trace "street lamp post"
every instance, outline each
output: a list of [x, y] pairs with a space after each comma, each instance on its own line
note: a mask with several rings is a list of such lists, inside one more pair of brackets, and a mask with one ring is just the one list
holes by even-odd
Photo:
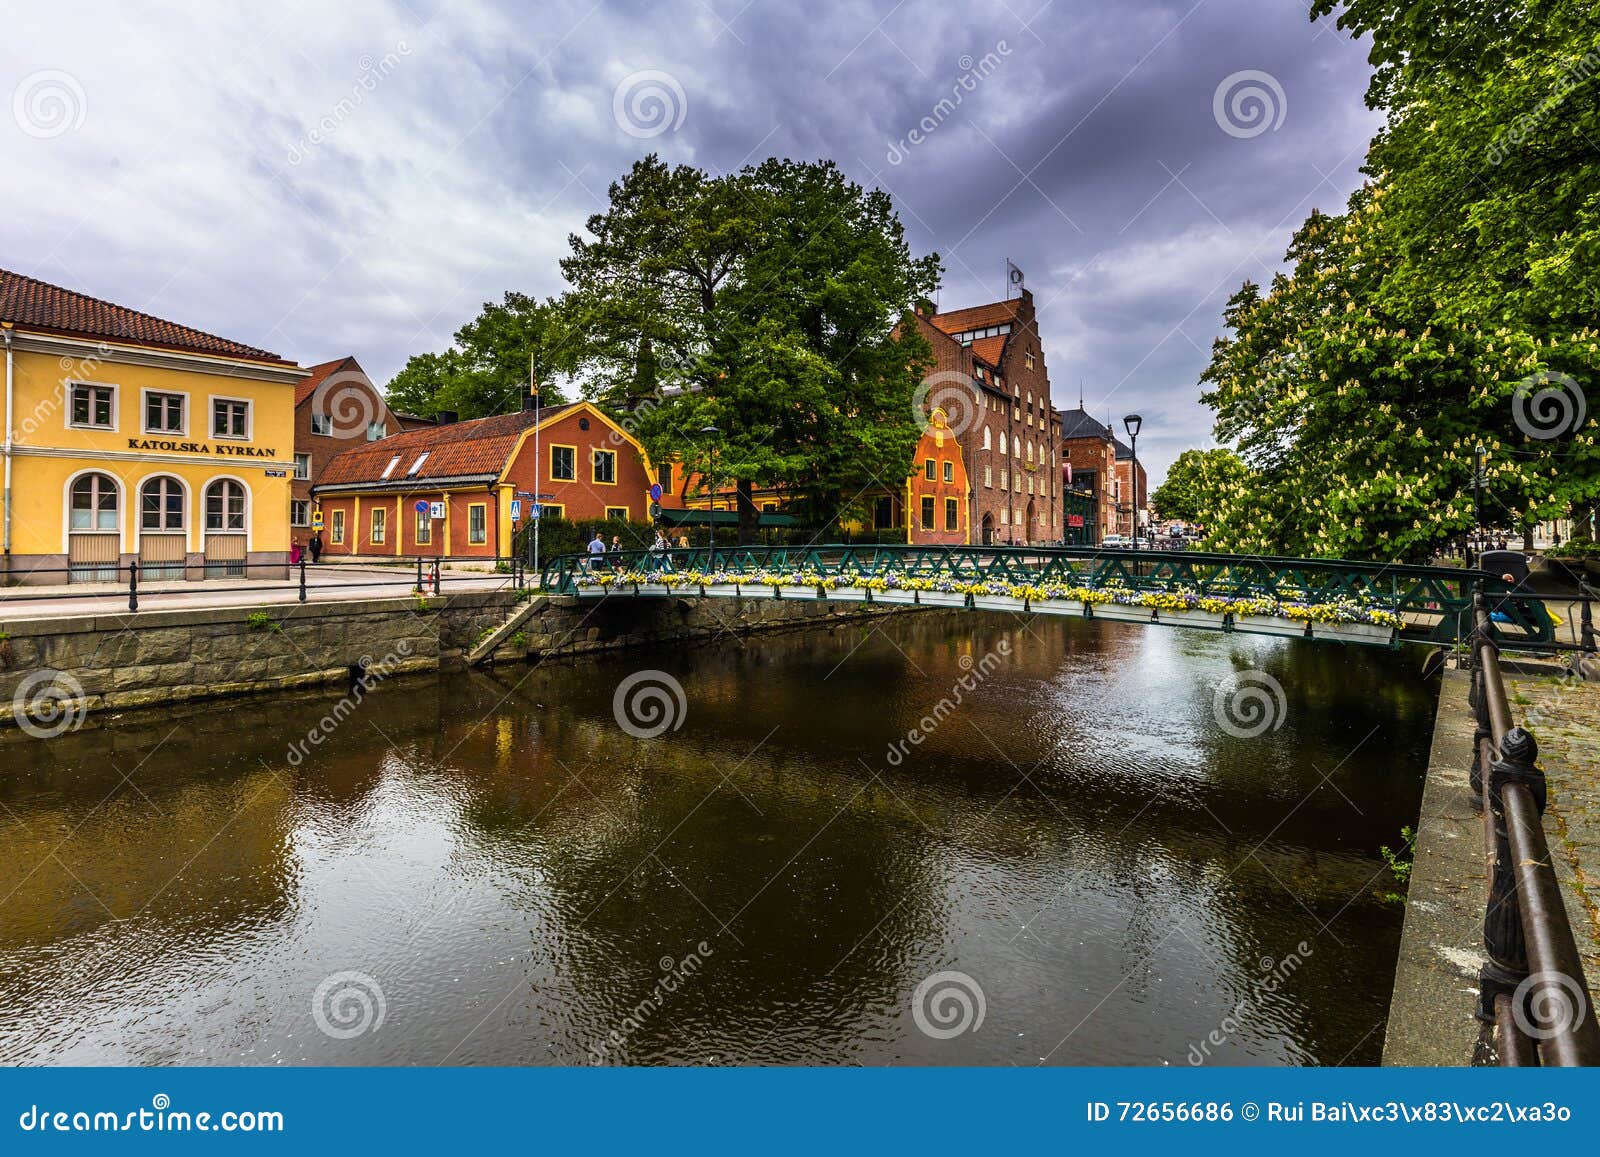
[[[708, 531], [709, 563], [711, 570], [715, 572], [715, 443], [713, 442], [709, 450], [708, 479]], [[700, 430], [701, 434], [713, 439], [721, 435], [720, 429], [713, 425], [707, 425]]]
[[1138, 435], [1142, 426], [1142, 416], [1138, 414], [1129, 414], [1124, 417], [1125, 426], [1130, 438], [1130, 456], [1131, 522], [1133, 549], [1137, 552], [1139, 543], [1138, 504], [1139, 492], [1137, 472], [1138, 468], [1136, 448]]
[[1482, 537], [1482, 521], [1481, 492], [1486, 449], [1480, 441], [1474, 448], [1473, 477], [1474, 518], [1474, 527], [1468, 543], [1467, 560], [1468, 566], [1472, 566], [1476, 560], [1474, 546]]

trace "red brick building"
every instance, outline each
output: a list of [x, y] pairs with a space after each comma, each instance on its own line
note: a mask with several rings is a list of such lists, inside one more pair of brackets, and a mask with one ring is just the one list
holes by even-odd
[[1042, 544], [1062, 538], [1059, 463], [1059, 425], [1051, 399], [1050, 384], [1031, 293], [1024, 289], [1019, 297], [963, 309], [919, 316], [920, 329], [933, 346], [936, 363], [935, 374], [952, 384], [960, 374], [970, 380], [977, 412], [964, 416], [946, 399], [950, 389], [942, 387], [930, 391], [930, 400], [950, 410], [950, 423], [960, 440], [973, 495], [969, 504], [973, 543]]
[[328, 463], [342, 451], [401, 432], [401, 423], [352, 355], [309, 367], [309, 376], [297, 385], [295, 396], [294, 431], [294, 470], [290, 508], [291, 535], [297, 540], [304, 542], [311, 535], [312, 487], [321, 480]]
[[541, 503], [547, 516], [570, 519], [607, 518], [648, 521], [649, 487], [655, 477], [641, 445], [590, 402], [579, 402], [460, 422], [444, 422], [345, 450], [333, 458], [312, 490], [323, 517], [325, 549], [332, 555], [505, 557], [510, 554], [515, 529], [527, 521], [534, 495], [545, 495]]
[[1096, 542], [1108, 534], [1132, 535], [1135, 509], [1145, 511], [1148, 498], [1146, 473], [1142, 464], [1138, 468], [1138, 493], [1133, 491], [1131, 448], [1115, 436], [1112, 427], [1088, 414], [1081, 406], [1059, 414], [1064, 481], [1070, 465], [1072, 487], [1093, 493], [1096, 513]]

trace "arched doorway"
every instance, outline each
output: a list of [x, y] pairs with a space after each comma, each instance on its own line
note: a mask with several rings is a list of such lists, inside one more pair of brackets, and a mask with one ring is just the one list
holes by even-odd
[[1023, 538], [1023, 543], [1030, 544], [1034, 541], [1037, 524], [1037, 518], [1035, 501], [1031, 499], [1027, 503], [1024, 527]]
[[113, 582], [117, 580], [121, 545], [121, 489], [110, 475], [90, 471], [76, 478], [69, 487], [68, 582]]
[[994, 520], [992, 512], [986, 512], [983, 517], [981, 525], [981, 543], [986, 546], [993, 544]]
[[139, 557], [141, 577], [147, 580], [184, 578], [187, 549], [188, 495], [181, 481], [173, 476], [158, 475], [147, 479], [140, 485], [139, 512]]
[[234, 479], [224, 478], [212, 482], [205, 491], [205, 532], [204, 553], [206, 577], [243, 577], [246, 571], [248, 500], [245, 486]]

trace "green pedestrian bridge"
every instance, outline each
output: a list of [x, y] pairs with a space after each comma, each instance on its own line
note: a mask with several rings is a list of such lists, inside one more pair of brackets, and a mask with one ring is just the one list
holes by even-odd
[[936, 546], [827, 544], [807, 546], [750, 546], [558, 555], [545, 560], [539, 572], [542, 590], [585, 598], [754, 598], [813, 599], [1062, 615], [1388, 646], [1407, 640], [1446, 646], [1471, 638], [1474, 628], [1474, 598], [1480, 591], [1492, 612], [1491, 629], [1498, 642], [1537, 647], [1555, 644], [1554, 624], [1541, 599], [1486, 571], [1341, 560], [1082, 547]]

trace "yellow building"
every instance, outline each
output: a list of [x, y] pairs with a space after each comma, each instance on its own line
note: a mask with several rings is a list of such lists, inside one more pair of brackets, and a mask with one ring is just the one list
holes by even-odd
[[307, 371], [273, 354], [0, 269], [0, 334], [4, 355], [4, 538], [0, 582], [110, 581], [137, 559], [142, 579], [283, 575], [290, 546], [289, 507], [294, 460], [294, 392]]

